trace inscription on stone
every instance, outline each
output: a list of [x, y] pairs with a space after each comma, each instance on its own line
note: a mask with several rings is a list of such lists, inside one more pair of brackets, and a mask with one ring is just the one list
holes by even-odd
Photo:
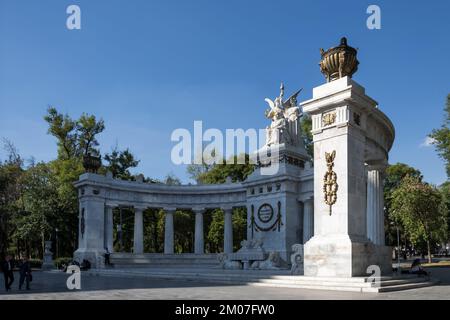
[[273, 210], [272, 206], [269, 204], [264, 204], [259, 208], [258, 213], [258, 217], [261, 222], [266, 223], [270, 221], [272, 219], [274, 211]]

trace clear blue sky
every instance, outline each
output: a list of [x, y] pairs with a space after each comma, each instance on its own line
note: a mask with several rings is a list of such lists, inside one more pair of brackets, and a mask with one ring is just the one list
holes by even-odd
[[[43, 119], [47, 106], [52, 105], [74, 117], [86, 112], [104, 118], [107, 130], [99, 137], [103, 153], [117, 143], [120, 148], [129, 147], [141, 161], [138, 171], [155, 178], [163, 178], [169, 171], [188, 182], [184, 167], [173, 166], [170, 159], [170, 133], [177, 128], [192, 128], [194, 120], [202, 120], [206, 128], [264, 128], [267, 124], [264, 98], [277, 96], [280, 81], [285, 81], [287, 94], [303, 86], [301, 101], [311, 98], [312, 88], [325, 82], [318, 68], [320, 47], [327, 48], [338, 44], [340, 37], [346, 35], [351, 45], [359, 48], [360, 68], [354, 79], [365, 87], [368, 94], [379, 102], [380, 107], [392, 120], [396, 128], [396, 140], [390, 155], [390, 163], [405, 162], [421, 170], [426, 180], [437, 184], [446, 181], [444, 166], [432, 147], [421, 146], [428, 133], [442, 123], [445, 98], [450, 91], [450, 16], [450, 2], [446, 0], [414, 1], [284, 1], [192, 0], [188, 1], [44, 0], [38, 1], [0, 0], [0, 136], [12, 140], [23, 156], [47, 161], [56, 157], [55, 139], [46, 134], [47, 127]], [[71, 4], [80, 5], [82, 13], [82, 30], [72, 32], [66, 28], [66, 7]], [[369, 30], [366, 26], [366, 10], [369, 4], [379, 4], [382, 15], [382, 30]], [[6, 154], [1, 150], [0, 159]]]

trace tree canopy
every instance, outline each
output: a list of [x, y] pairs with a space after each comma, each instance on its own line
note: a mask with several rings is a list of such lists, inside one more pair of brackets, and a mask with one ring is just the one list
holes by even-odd
[[429, 136], [432, 140], [438, 154], [445, 163], [446, 169], [447, 177], [450, 178], [450, 93], [447, 97], [446, 104], [444, 108], [444, 119], [443, 123], [439, 129], [434, 129]]
[[407, 175], [396, 189], [392, 192], [392, 207], [391, 216], [396, 220], [401, 222], [410, 239], [417, 247], [426, 242], [427, 247], [429, 262], [431, 262], [431, 248], [432, 242], [437, 242], [446, 240], [447, 224], [447, 211], [443, 197], [437, 188], [423, 182], [417, 177]]

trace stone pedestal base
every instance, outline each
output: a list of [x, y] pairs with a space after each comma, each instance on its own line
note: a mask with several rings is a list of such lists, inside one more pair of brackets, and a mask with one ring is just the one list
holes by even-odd
[[315, 236], [305, 244], [304, 249], [305, 254], [304, 259], [304, 276], [329, 277], [347, 277], [370, 276], [371, 272], [367, 274], [367, 268], [372, 265], [380, 266], [381, 274], [387, 276], [392, 274], [392, 270], [391, 247], [375, 245], [370, 242], [354, 242], [348, 237], [328, 237]]
[[97, 269], [104, 268], [104, 250], [97, 250], [99, 251], [93, 250], [85, 250], [79, 249], [74, 252], [74, 260], [78, 261], [81, 264], [84, 259], [88, 260], [91, 264], [91, 268]]
[[51, 270], [55, 268], [52, 256], [52, 253], [44, 253], [44, 257], [42, 266], [42, 270]]

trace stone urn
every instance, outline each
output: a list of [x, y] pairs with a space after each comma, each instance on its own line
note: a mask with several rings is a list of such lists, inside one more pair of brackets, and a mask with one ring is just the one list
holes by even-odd
[[320, 67], [321, 71], [325, 76], [327, 82], [333, 81], [347, 76], [351, 78], [353, 74], [357, 71], [359, 63], [357, 59], [357, 49], [354, 48], [347, 45], [347, 40], [344, 36], [341, 41], [339, 46], [333, 47], [325, 51], [321, 48], [321, 54], [322, 58], [320, 62]]
[[83, 166], [86, 172], [93, 173], [97, 173], [99, 168], [101, 167], [101, 156], [99, 156], [97, 157], [88, 153], [88, 154], [83, 156]]

